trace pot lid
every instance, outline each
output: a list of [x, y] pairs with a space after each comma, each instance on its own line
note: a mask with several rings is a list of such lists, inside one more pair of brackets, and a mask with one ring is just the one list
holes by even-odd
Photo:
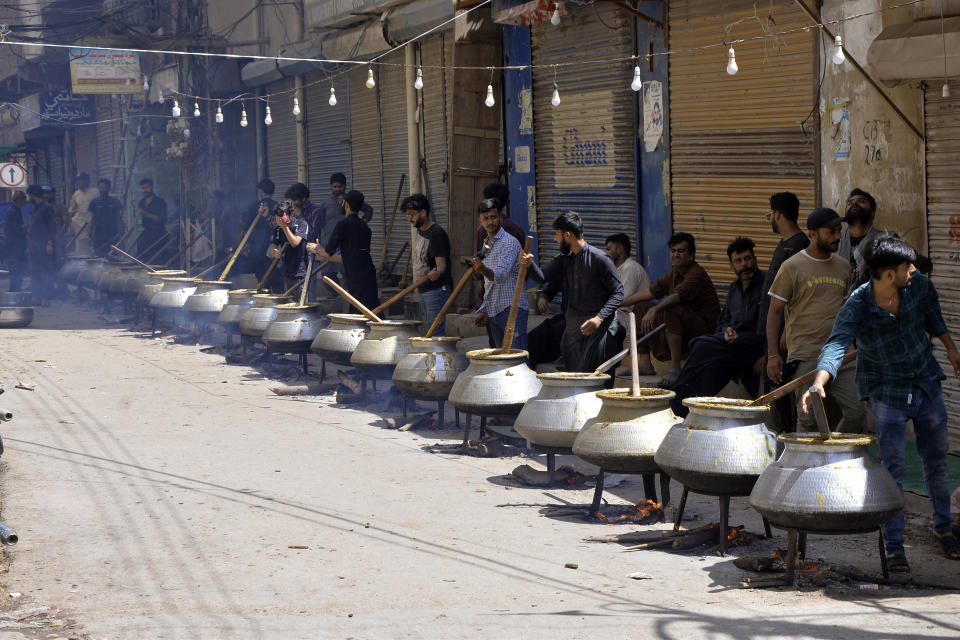
[[610, 379], [610, 375], [606, 374], [599, 374], [592, 372], [565, 372], [557, 371], [537, 374], [537, 378], [545, 382], [574, 382], [595, 383], [597, 384], [604, 383]]
[[319, 303], [314, 302], [312, 303], [307, 303], [303, 305], [299, 305], [298, 303], [290, 303], [278, 304], [276, 308], [279, 310], [295, 310], [299, 311], [301, 310], [305, 311], [314, 310], [320, 306]]
[[352, 322], [360, 324], [366, 324], [367, 318], [361, 314], [337, 313], [329, 313], [328, 316], [331, 320], [339, 320], [347, 322]]
[[229, 289], [230, 285], [230, 281], [224, 281], [218, 280], [214, 281], [210, 281], [194, 280], [198, 285], [211, 286], [216, 285], [220, 288]]
[[371, 327], [377, 326], [382, 327], [413, 327], [421, 325], [421, 321], [417, 320], [383, 320], [379, 322], [373, 321], [368, 319], [367, 322]]
[[778, 435], [778, 439], [787, 444], [802, 445], [836, 447], [855, 447], [868, 446], [878, 440], [875, 436], [859, 434], [831, 433], [831, 437], [827, 439], [818, 432], [803, 432], [799, 433], [786, 433]]
[[749, 406], [752, 400], [721, 397], [695, 397], [683, 399], [683, 404], [692, 410], [696, 410], [700, 414], [719, 416], [753, 417], [762, 418], [769, 410], [769, 405], [755, 406]]
[[162, 277], [161, 279], [165, 282], [176, 282], [197, 284], [198, 282], [195, 278], [185, 277]]
[[674, 391], [658, 388], [640, 388], [640, 395], [632, 397], [630, 388], [618, 388], [614, 389], [597, 391], [597, 397], [603, 400], [613, 400], [640, 404], [666, 401], [670, 401], [674, 399], [676, 395]]
[[471, 359], [493, 361], [525, 360], [529, 356], [528, 352], [524, 350], [514, 349], [504, 352], [501, 349], [491, 348], [475, 350], [466, 353], [467, 357]]
[[463, 339], [461, 336], [440, 336], [438, 337], [433, 337], [429, 338], [423, 337], [413, 337], [407, 338], [411, 343], [426, 344], [441, 344], [446, 343], [453, 344]]

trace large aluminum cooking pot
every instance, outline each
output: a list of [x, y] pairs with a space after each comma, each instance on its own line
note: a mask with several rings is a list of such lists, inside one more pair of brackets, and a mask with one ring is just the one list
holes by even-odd
[[653, 458], [670, 428], [682, 422], [671, 410], [670, 404], [676, 394], [672, 391], [652, 388], [640, 388], [640, 396], [632, 397], [630, 389], [619, 388], [600, 391], [596, 394], [602, 403], [599, 413], [593, 418], [587, 420], [577, 435], [572, 447], [575, 455], [607, 471], [634, 474], [660, 471]]
[[311, 346], [312, 351], [328, 362], [345, 365], [349, 364], [352, 354], [356, 348], [366, 336], [369, 330], [366, 317], [361, 314], [331, 313], [327, 316], [331, 322], [320, 330]]
[[526, 402], [515, 421], [514, 429], [532, 444], [550, 447], [571, 448], [579, 431], [587, 420], [596, 416], [601, 408], [601, 401], [597, 396], [597, 391], [601, 390], [610, 378], [607, 374], [567, 372], [550, 372], [536, 375], [542, 385], [537, 395]]
[[121, 297], [127, 294], [127, 281], [144, 270], [138, 265], [119, 265], [116, 269], [111, 269], [101, 282], [102, 289], [110, 296], [115, 297]]
[[457, 378], [449, 394], [449, 401], [460, 411], [473, 415], [514, 417], [518, 415], [526, 402], [540, 391], [542, 385], [535, 372], [526, 365], [527, 352], [521, 349], [502, 352], [498, 349], [482, 349], [468, 352], [469, 366]]
[[750, 400], [713, 397], [700, 397], [683, 400], [690, 412], [684, 422], [671, 428], [655, 454], [655, 462], [660, 469], [692, 491], [712, 495], [749, 495], [760, 473], [776, 458], [776, 437], [766, 427], [763, 421], [769, 406], [749, 407]]
[[135, 277], [143, 283], [139, 289], [138, 302], [144, 305], [149, 305], [154, 295], [162, 288], [163, 282], [163, 278], [176, 277], [185, 277], [188, 273], [183, 270], [161, 270], [153, 272], [147, 272]]
[[107, 269], [107, 261], [101, 258], [90, 258], [85, 260], [83, 265], [79, 270], [77, 278], [77, 285], [88, 288], [94, 288], [96, 283], [103, 271]]
[[429, 400], [443, 400], [447, 398], [458, 375], [467, 369], [468, 359], [456, 349], [456, 343], [462, 339], [456, 336], [427, 338], [421, 337], [409, 337], [410, 351], [399, 359], [394, 370], [392, 380], [397, 389], [407, 397]]
[[34, 317], [34, 307], [0, 307], [0, 328], [20, 328], [28, 326], [32, 321]]
[[420, 321], [416, 320], [388, 320], [380, 322], [367, 321], [371, 329], [366, 337], [358, 344], [349, 362], [361, 373], [375, 379], [391, 380], [396, 363], [411, 350], [409, 338], [416, 337]]
[[228, 298], [226, 303], [221, 310], [217, 318], [217, 323], [221, 324], [230, 329], [235, 330], [239, 328], [239, 324], [242, 317], [245, 312], [254, 305], [253, 295], [258, 292], [254, 289], [235, 289], [228, 292]]
[[162, 280], [162, 286], [158, 292], [154, 295], [150, 302], [150, 306], [159, 309], [181, 309], [189, 296], [193, 294], [197, 287], [198, 282], [195, 278], [177, 277], [164, 277]]
[[59, 278], [63, 281], [70, 284], [75, 284], [81, 269], [83, 268], [87, 261], [96, 259], [96, 256], [88, 256], [77, 255], [73, 256], [67, 256], [64, 263], [59, 272]]
[[260, 337], [277, 316], [277, 305], [293, 303], [290, 297], [277, 294], [254, 294], [252, 297], [254, 301], [254, 305], [246, 310], [241, 318], [239, 327], [242, 335], [253, 337]]
[[122, 274], [121, 265], [117, 263], [107, 261], [102, 269], [96, 272], [93, 277], [93, 286], [100, 292], [104, 294], [109, 293], [111, 284]]
[[780, 439], [786, 446], [779, 460], [764, 468], [750, 495], [751, 505], [772, 523], [782, 527], [822, 533], [851, 533], [875, 530], [903, 508], [902, 492], [890, 473], [870, 457], [867, 447], [875, 441], [875, 437], [849, 434], [834, 434], [827, 441], [818, 433], [781, 434]]
[[32, 293], [28, 291], [16, 292], [5, 291], [0, 293], [0, 307], [27, 307], [31, 306], [32, 298]]
[[262, 340], [272, 351], [280, 353], [307, 353], [320, 328], [323, 318], [317, 303], [309, 303], [301, 305], [294, 303], [276, 305], [276, 317], [267, 327], [262, 336]]
[[217, 280], [215, 281], [198, 281], [196, 289], [185, 301], [183, 307], [192, 319], [203, 322], [214, 322], [229, 299], [230, 283]]

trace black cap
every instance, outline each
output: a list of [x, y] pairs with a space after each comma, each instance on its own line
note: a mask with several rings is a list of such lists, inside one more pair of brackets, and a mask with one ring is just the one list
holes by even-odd
[[356, 190], [351, 190], [344, 196], [344, 200], [348, 203], [352, 212], [360, 212], [361, 209], [364, 203], [364, 194]]
[[821, 228], [839, 226], [842, 220], [838, 213], [834, 210], [830, 208], [817, 208], [810, 213], [807, 219], [806, 225], [808, 230], [813, 230]]

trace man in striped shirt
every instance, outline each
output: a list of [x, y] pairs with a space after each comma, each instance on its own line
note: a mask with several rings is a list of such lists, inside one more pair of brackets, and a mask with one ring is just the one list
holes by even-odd
[[[519, 270], [518, 256], [521, 250], [520, 242], [503, 228], [499, 201], [491, 197], [482, 201], [478, 209], [481, 224], [487, 234], [486, 243], [490, 246], [484, 258], [474, 257], [472, 266], [475, 272], [484, 277], [484, 299], [475, 321], [476, 326], [486, 326], [490, 348], [500, 348], [503, 340]], [[515, 336], [511, 348], [527, 350], [527, 328], [528, 305], [525, 297], [521, 295], [515, 328]]]

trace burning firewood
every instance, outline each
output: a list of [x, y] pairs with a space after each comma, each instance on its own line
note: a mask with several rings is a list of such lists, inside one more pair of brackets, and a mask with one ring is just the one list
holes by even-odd
[[596, 518], [609, 524], [627, 523], [644, 524], [649, 524], [663, 521], [664, 515], [661, 504], [648, 499], [640, 502], [636, 505], [632, 506], [618, 514], [613, 513], [610, 511], [617, 511], [616, 507], [607, 507], [608, 513], [597, 513]]

